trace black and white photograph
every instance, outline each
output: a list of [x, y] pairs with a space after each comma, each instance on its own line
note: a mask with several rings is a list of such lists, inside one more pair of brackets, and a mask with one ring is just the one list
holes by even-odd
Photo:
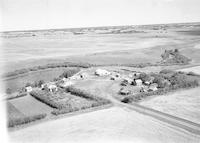
[[136, 143], [200, 143], [200, 0], [0, 0], [0, 103], [0, 143], [6, 143]]

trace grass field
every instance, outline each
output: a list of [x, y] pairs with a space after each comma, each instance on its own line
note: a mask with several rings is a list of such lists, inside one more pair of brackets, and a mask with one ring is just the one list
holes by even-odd
[[155, 143], [160, 142], [170, 143], [174, 142], [179, 143], [187, 142], [194, 143], [198, 143], [200, 138], [187, 132], [181, 130], [166, 123], [159, 121], [148, 116], [143, 115], [131, 110], [117, 107], [113, 107], [108, 109], [92, 112], [70, 117], [47, 122], [19, 130], [20, 131], [11, 132], [9, 133], [11, 141], [16, 142], [27, 142], [31, 140], [33, 142], [57, 142], [59, 143], [67, 141], [72, 142], [120, 142]]
[[174, 93], [170, 93], [166, 95], [159, 96], [150, 98], [144, 101], [140, 102], [140, 104], [145, 106], [151, 108], [176, 116], [198, 123], [200, 123], [200, 97], [199, 95], [200, 89], [199, 87], [197, 88], [186, 90], [178, 91]]
[[52, 108], [40, 102], [31, 96], [29, 95], [26, 96], [10, 100], [9, 101], [13, 106], [23, 114], [26, 116], [31, 116], [43, 113], [47, 113], [47, 114], [51, 112], [52, 110]]

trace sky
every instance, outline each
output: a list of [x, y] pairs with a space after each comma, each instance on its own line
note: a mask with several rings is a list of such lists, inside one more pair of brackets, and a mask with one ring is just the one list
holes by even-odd
[[154, 24], [165, 23], [195, 22], [200, 22], [200, 0], [0, 0], [0, 31], [22, 30], [41, 29], [61, 28], [84, 27], [109, 26], [126, 25]]

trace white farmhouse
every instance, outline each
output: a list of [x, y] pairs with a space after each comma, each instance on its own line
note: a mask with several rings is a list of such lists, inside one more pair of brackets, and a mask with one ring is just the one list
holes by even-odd
[[111, 73], [109, 71], [102, 69], [98, 69], [95, 71], [95, 75], [102, 76], [110, 75]]
[[51, 82], [43, 84], [41, 86], [42, 89], [47, 91], [54, 92], [58, 90], [57, 85], [56, 87], [55, 83]]

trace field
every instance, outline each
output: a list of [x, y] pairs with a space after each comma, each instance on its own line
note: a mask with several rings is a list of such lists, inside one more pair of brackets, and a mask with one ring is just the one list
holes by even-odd
[[117, 142], [135, 142], [150, 143], [161, 142], [165, 141], [166, 143], [177, 142], [186, 142], [197, 143], [200, 138], [196, 136], [172, 126], [166, 123], [164, 123], [152, 118], [124, 108], [113, 107], [108, 109], [87, 113], [84, 114], [56, 120], [37, 125], [17, 131], [9, 133], [11, 142], [26, 142], [31, 140], [31, 142], [59, 142], [59, 143], [67, 141], [74, 142], [83, 142], [81, 141], [90, 142], [95, 141], [102, 142], [106, 141]]
[[[160, 60], [160, 54], [166, 49], [178, 48], [189, 58], [193, 59], [193, 63], [199, 63], [200, 59], [199, 57], [200, 49], [197, 47], [200, 43], [199, 38], [200, 34], [193, 34], [193, 31], [200, 31], [197, 24], [180, 25], [172, 24], [170, 25], [164, 25], [165, 29], [162, 28], [163, 25], [157, 25], [125, 27], [106, 28], [105, 32], [101, 33], [97, 32], [102, 28], [92, 28], [90, 32], [79, 35], [74, 35], [72, 31], [67, 32], [65, 29], [57, 31], [29, 31], [36, 36], [26, 36], [26, 32], [15, 32], [5, 33], [2, 40], [3, 42], [4, 53], [1, 60], [5, 67], [5, 72], [11, 71], [27, 67], [31, 67], [37, 65], [43, 65], [48, 63], [52, 63], [60, 61], [85, 62], [100, 64], [128, 64], [146, 62], [155, 62]], [[132, 30], [132, 32], [124, 32], [118, 33], [117, 30]], [[180, 32], [178, 32], [183, 30], [188, 32]], [[108, 32], [113, 31], [115, 32]]]
[[68, 67], [69, 68], [60, 68], [50, 69], [42, 70], [34, 72], [29, 73], [19, 76], [12, 78], [5, 79], [4, 81], [6, 88], [10, 88], [12, 92], [14, 92], [23, 87], [29, 82], [30, 83], [34, 83], [35, 81], [44, 80], [45, 82], [52, 81], [55, 77], [59, 77], [59, 75], [60, 75], [65, 71], [69, 69], [73, 69]]
[[43, 113], [47, 113], [47, 114], [51, 112], [53, 109], [50, 107], [40, 102], [31, 96], [29, 95], [26, 96], [10, 100], [9, 101], [13, 106], [23, 114], [26, 116], [31, 116]]
[[148, 99], [144, 101], [140, 102], [140, 105], [158, 110], [159, 111], [183, 118], [200, 124], [200, 97], [199, 95], [200, 89], [199, 87], [197, 88], [186, 90], [178, 91], [174, 93], [170, 93], [166, 95], [158, 96], [151, 98]]
[[7, 114], [8, 120], [15, 118], [22, 118], [26, 116], [18, 110], [14, 105], [13, 107], [13, 104], [9, 102], [7, 102]]

